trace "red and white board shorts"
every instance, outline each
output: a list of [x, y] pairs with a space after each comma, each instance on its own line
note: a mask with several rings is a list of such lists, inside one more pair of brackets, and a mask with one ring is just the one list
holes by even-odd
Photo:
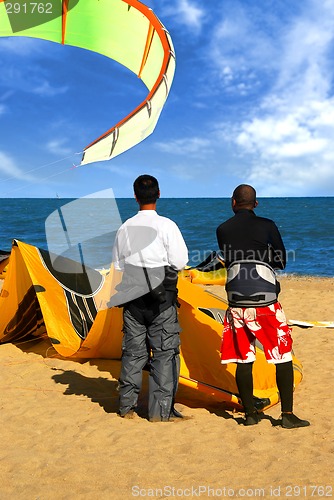
[[239, 308], [231, 307], [228, 309], [224, 318], [224, 328], [221, 349], [221, 363], [225, 364], [230, 362], [247, 363], [255, 361], [255, 344], [256, 338], [262, 344], [264, 353], [268, 362], [276, 364], [292, 360], [292, 344], [291, 329], [287, 324], [285, 315], [279, 302], [277, 302], [269, 306], [253, 308]]

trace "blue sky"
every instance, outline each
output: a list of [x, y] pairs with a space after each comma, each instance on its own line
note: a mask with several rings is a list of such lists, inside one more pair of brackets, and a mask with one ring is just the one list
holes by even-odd
[[147, 92], [141, 81], [121, 66], [102, 56], [82, 50], [25, 38], [0, 39], [0, 197], [80, 197], [111, 187], [117, 197], [132, 197], [132, 182], [138, 174], [149, 173], [159, 178], [162, 197], [229, 197], [235, 186], [241, 183], [251, 183], [261, 196], [334, 196], [334, 97], [333, 92], [334, 60], [334, 5], [333, 0], [293, 2], [286, 0], [239, 1], [235, 0], [146, 0], [171, 34], [176, 54], [176, 72], [170, 94], [154, 133], [142, 143], [112, 160], [73, 168], [79, 164], [83, 148], [125, 116], [143, 100]]

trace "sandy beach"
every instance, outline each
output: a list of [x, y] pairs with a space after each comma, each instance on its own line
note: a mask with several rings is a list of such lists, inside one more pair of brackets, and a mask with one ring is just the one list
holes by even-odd
[[[281, 411], [278, 404], [265, 412], [259, 425], [251, 427], [240, 425], [242, 414], [229, 411], [220, 403], [180, 386], [177, 396], [177, 408], [188, 418], [169, 423], [149, 423], [146, 417], [147, 381], [146, 372], [137, 416], [132, 420], [121, 419], [117, 414], [118, 407], [117, 380], [120, 368], [120, 361], [100, 360], [78, 362], [56, 358], [47, 340], [38, 344], [0, 345], [1, 383], [1, 431], [0, 500], [107, 499], [156, 498], [314, 498], [334, 496], [333, 381], [332, 354], [334, 347], [334, 328], [304, 328], [293, 326], [294, 350], [304, 369], [304, 379], [295, 391], [294, 410], [297, 415], [311, 421], [311, 427], [291, 430], [282, 429], [277, 423]], [[280, 299], [288, 319], [307, 321], [334, 321], [334, 278], [281, 277], [282, 291]]]

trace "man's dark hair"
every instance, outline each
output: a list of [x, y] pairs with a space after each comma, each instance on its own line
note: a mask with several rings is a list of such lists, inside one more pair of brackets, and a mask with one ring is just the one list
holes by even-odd
[[234, 191], [232, 197], [235, 201], [238, 206], [240, 207], [244, 206], [245, 207], [254, 207], [254, 205], [256, 201], [256, 193], [255, 189], [251, 186], [246, 184], [242, 184], [238, 186], [237, 186]]
[[142, 205], [155, 203], [159, 197], [159, 186], [158, 182], [156, 178], [150, 175], [145, 174], [138, 177], [134, 182], [133, 186], [135, 195], [139, 203]]

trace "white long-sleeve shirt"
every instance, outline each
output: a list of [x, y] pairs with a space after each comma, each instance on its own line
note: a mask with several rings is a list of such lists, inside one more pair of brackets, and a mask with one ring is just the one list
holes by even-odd
[[182, 235], [176, 223], [168, 218], [161, 216], [154, 210], [141, 210], [134, 216], [128, 219], [119, 229], [116, 235], [115, 243], [113, 251], [113, 262], [116, 270], [124, 270], [124, 263], [136, 266], [151, 268], [166, 266], [170, 266], [176, 270], [180, 270], [184, 268], [188, 261], [188, 251]]

